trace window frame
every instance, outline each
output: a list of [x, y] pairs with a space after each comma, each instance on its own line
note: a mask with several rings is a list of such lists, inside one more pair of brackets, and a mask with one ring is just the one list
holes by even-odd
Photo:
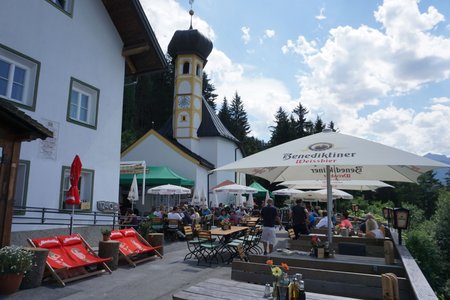
[[[80, 201], [83, 200], [82, 197], [85, 196], [89, 197], [88, 201], [85, 201], [90, 203], [89, 209], [81, 209], [81, 204], [76, 206], [75, 206], [74, 210], [80, 212], [92, 212], [93, 206], [94, 178], [95, 180], [95, 170], [82, 168], [80, 178], [79, 184], [80, 194]], [[66, 197], [66, 194], [70, 187], [70, 172], [71, 166], [63, 166], [62, 168], [60, 188], [60, 199], [59, 210], [65, 210], [72, 209], [72, 205], [66, 205], [65, 201]], [[84, 192], [82, 184], [86, 177], [86, 174], [91, 177], [90, 182], [91, 189], [88, 192]], [[67, 186], [65, 186], [67, 181]], [[84, 194], [87, 193], [88, 195]]]
[[[93, 129], [97, 129], [98, 119], [98, 113], [100, 94], [100, 90], [97, 88], [73, 77], [71, 77], [69, 90], [67, 111], [66, 120], [72, 123], [83, 126]], [[94, 103], [89, 103], [88, 108], [88, 120], [89, 121], [85, 122], [79, 119], [75, 119], [71, 117], [72, 91], [74, 90], [86, 94], [90, 96], [90, 102], [96, 102]], [[92, 118], [94, 120], [89, 120]]]
[[[19, 168], [21, 164], [25, 166], [24, 174], [24, 178], [23, 182], [21, 186], [22, 192], [22, 200], [21, 198], [22, 207], [26, 207], [27, 205], [27, 199], [28, 187], [30, 172], [30, 166], [31, 162], [28, 160], [19, 160]], [[18, 183], [20, 182], [17, 180], [18, 172], [17, 172], [16, 176], [16, 180], [14, 198], [14, 206], [16, 206]], [[14, 215], [24, 215], [26, 211], [14, 211]]]
[[[5, 100], [21, 108], [31, 111], [35, 111], [39, 81], [40, 71], [40, 62], [3, 44], [0, 43], [0, 59], [15, 66], [18, 66], [26, 70], [26, 72], [23, 97], [22, 101], [15, 99], [11, 98], [11, 95], [5, 95], [7, 96], [0, 95], [0, 100]], [[8, 77], [8, 85], [12, 85], [10, 77]]]
[[70, 17], [73, 17], [74, 0], [65, 0], [67, 1], [65, 6], [67, 7], [65, 8], [63, 7], [57, 3], [55, 2], [58, 0], [46, 0], [47, 2], [57, 9], [62, 12], [66, 15]]

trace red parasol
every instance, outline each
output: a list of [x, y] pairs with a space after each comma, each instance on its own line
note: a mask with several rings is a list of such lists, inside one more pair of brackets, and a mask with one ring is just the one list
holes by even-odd
[[81, 161], [78, 155], [76, 155], [72, 163], [70, 173], [70, 183], [71, 185], [69, 191], [67, 192], [66, 199], [66, 204], [71, 205], [79, 205], [80, 203], [80, 197], [79, 193], [78, 184], [80, 177], [81, 173], [82, 165]]

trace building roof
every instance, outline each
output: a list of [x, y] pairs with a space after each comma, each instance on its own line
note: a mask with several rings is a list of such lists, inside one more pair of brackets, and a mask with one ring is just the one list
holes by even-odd
[[213, 44], [209, 39], [196, 29], [190, 29], [188, 30], [177, 30], [173, 36], [168, 46], [168, 52], [174, 59], [177, 55], [184, 54], [195, 54], [202, 58], [205, 63], [209, 54], [210, 54], [213, 48]]
[[[238, 144], [240, 143], [229, 131], [222, 123], [212, 107], [208, 104], [203, 97], [202, 106], [202, 118], [200, 126], [197, 132], [197, 137], [221, 137], [229, 140]], [[172, 120], [173, 116], [171, 116], [161, 128], [158, 132], [165, 137], [169, 139], [173, 139], [173, 124]]]
[[13, 134], [15, 139], [23, 141], [29, 141], [37, 139], [45, 139], [48, 137], [53, 137], [53, 133], [44, 126], [17, 108], [16, 106], [9, 102], [4, 100], [0, 100], [0, 132], [2, 132], [2, 137], [4, 134], [4, 130], [8, 128], [12, 128]]
[[125, 58], [126, 62], [126, 76], [152, 72], [162, 70], [167, 67], [167, 62], [154, 33], [140, 4], [139, 0], [102, 0], [103, 3], [124, 44], [122, 54]]

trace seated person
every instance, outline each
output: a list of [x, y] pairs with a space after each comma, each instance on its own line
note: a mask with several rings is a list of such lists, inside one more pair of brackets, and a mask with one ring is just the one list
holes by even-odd
[[126, 212], [124, 217], [122, 218], [121, 219], [120, 224], [124, 226], [121, 226], [121, 228], [128, 228], [130, 224], [131, 225], [134, 225], [133, 222], [136, 218], [136, 216], [131, 208], [128, 208]]
[[316, 225], [316, 227], [317, 229], [322, 228], [328, 228], [328, 220], [327, 211], [325, 210], [323, 211], [322, 212], [322, 216], [323, 216], [320, 220]]
[[353, 225], [352, 224], [349, 220], [348, 217], [348, 213], [346, 212], [345, 211], [342, 215], [341, 221], [339, 225], [339, 228], [342, 228], [353, 229]]
[[224, 209], [222, 209], [221, 212], [220, 216], [216, 219], [221, 222], [225, 220], [230, 220], [230, 214], [228, 214], [228, 212]]
[[372, 218], [366, 221], [366, 237], [370, 238], [383, 239], [385, 237], [381, 230], [378, 227], [377, 221]]
[[367, 213], [365, 217], [365, 218], [364, 222], [361, 223], [359, 227], [359, 233], [364, 234], [366, 233], [366, 222], [368, 219], [372, 219], [374, 218], [372, 214], [371, 213]]

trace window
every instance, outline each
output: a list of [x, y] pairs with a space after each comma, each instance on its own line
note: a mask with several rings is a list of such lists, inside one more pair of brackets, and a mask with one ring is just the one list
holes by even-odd
[[185, 62], [183, 65], [183, 74], [189, 74], [190, 64], [189, 62]]
[[[27, 194], [30, 165], [30, 161], [20, 160], [18, 166], [16, 178], [16, 182], [14, 200], [14, 206], [22, 207], [26, 207]], [[21, 212], [19, 212], [15, 214], [24, 214]]]
[[35, 103], [40, 63], [33, 59], [17, 52], [1, 44], [0, 45], [0, 98], [8, 100], [26, 109], [33, 110], [35, 109]]
[[47, 0], [47, 1], [60, 10], [66, 14], [70, 16], [72, 15], [73, 11], [73, 1], [75, 0]]
[[71, 122], [75, 123], [95, 129], [97, 125], [97, 115], [99, 94], [99, 90], [96, 88], [71, 77], [70, 92], [69, 99], [67, 120]]
[[[82, 169], [80, 179], [78, 185], [80, 193], [80, 205], [76, 205], [75, 208], [77, 210], [85, 210], [90, 211], [92, 210], [93, 196], [94, 170]], [[60, 208], [63, 209], [72, 209], [72, 205], [67, 205], [65, 199], [66, 199], [66, 195], [70, 187], [70, 167], [64, 166], [62, 172], [61, 196], [60, 203], [61, 203]]]
[[196, 75], [200, 77], [202, 75], [201, 72], [201, 68], [199, 64], [197, 64], [196, 69]]

